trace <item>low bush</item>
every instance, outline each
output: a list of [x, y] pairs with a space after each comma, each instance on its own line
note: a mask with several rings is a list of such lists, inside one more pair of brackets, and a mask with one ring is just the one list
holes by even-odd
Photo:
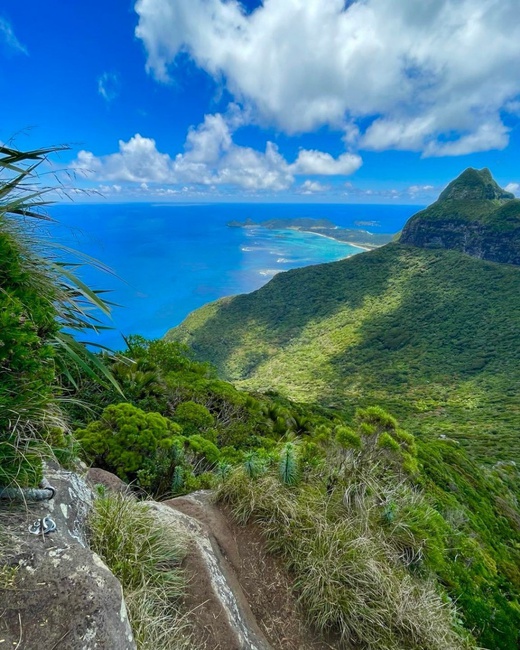
[[104, 409], [101, 419], [90, 423], [85, 429], [77, 429], [76, 434], [88, 459], [99, 467], [115, 473], [123, 480], [128, 481], [135, 480], [138, 471], [144, 467], [147, 461], [154, 457], [158, 449], [169, 449], [181, 433], [181, 427], [158, 413], [148, 413], [127, 403], [109, 406]]

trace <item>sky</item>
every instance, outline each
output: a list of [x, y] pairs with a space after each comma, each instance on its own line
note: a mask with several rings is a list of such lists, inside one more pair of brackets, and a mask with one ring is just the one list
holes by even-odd
[[518, 0], [250, 0], [66, 0], [0, 0], [0, 82], [4, 91], [0, 109], [0, 141], [25, 149], [63, 144], [71, 147], [54, 158], [47, 171], [55, 172], [77, 201], [218, 201], [390, 203], [425, 204], [434, 200], [445, 185], [467, 167], [488, 167], [499, 183], [520, 197], [520, 24]]

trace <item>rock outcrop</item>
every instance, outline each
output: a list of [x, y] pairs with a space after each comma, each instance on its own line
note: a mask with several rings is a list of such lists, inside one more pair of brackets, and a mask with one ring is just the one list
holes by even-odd
[[500, 188], [487, 169], [477, 170], [468, 168], [442, 192], [437, 201], [424, 210], [411, 217], [404, 227], [399, 242], [423, 248], [437, 248], [454, 249], [474, 257], [501, 263], [520, 265], [520, 200], [515, 199], [514, 195]]
[[[46, 477], [57, 492], [52, 500], [35, 503], [1, 503], [0, 508], [0, 526], [2, 534], [0, 545], [0, 647], [34, 650], [58, 648], [62, 650], [136, 650], [120, 584], [99, 557], [88, 548], [85, 527], [85, 521], [92, 502], [92, 493], [83, 480], [74, 473], [48, 469]], [[28, 529], [47, 515], [56, 525], [55, 532], [32, 534]]]
[[260, 531], [254, 525], [240, 526], [235, 523], [227, 510], [215, 503], [211, 491], [201, 491], [159, 503], [149, 503], [162, 524], [184, 532], [191, 541], [184, 565], [187, 577], [186, 610], [192, 612], [193, 646], [199, 650], [214, 650], [218, 648], [229, 650], [333, 650], [346, 646], [331, 638], [326, 640], [315, 635], [306, 625], [302, 612], [298, 609], [290, 578], [280, 562], [267, 553]]
[[208, 492], [199, 492], [188, 496], [161, 503], [149, 502], [150, 507], [155, 511], [162, 525], [172, 526], [183, 531], [191, 540], [191, 550], [188, 556], [187, 565], [189, 576], [188, 589], [196, 593], [192, 604], [197, 610], [198, 646], [224, 647], [228, 650], [273, 650], [258, 627], [238, 582], [232, 577], [229, 565], [214, 540], [214, 536], [207, 524], [195, 517], [182, 511], [189, 505], [188, 511], [204, 511], [210, 497]]
[[110, 492], [120, 493], [124, 493], [128, 492], [129, 488], [127, 484], [114, 474], [103, 469], [92, 467], [87, 472], [86, 478], [92, 486], [100, 485]]

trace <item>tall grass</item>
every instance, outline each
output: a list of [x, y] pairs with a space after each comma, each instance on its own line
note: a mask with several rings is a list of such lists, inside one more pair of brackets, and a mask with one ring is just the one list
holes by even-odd
[[343, 642], [368, 650], [460, 650], [474, 647], [474, 643], [457, 622], [457, 613], [446, 597], [439, 591], [433, 579], [417, 575], [407, 569], [400, 547], [402, 531], [398, 535], [400, 543], [394, 544], [393, 534], [376, 523], [376, 506], [383, 492], [370, 485], [362, 507], [345, 507], [343, 489], [336, 489], [330, 494], [316, 486], [285, 487], [274, 474], [268, 474], [251, 481], [241, 469], [232, 473], [223, 483], [218, 492], [219, 501], [229, 504], [236, 519], [243, 524], [252, 521], [259, 525], [271, 551], [282, 557], [295, 579], [294, 585], [298, 599], [313, 626], [319, 631], [339, 634]]
[[183, 592], [183, 577], [180, 563], [186, 551], [186, 540], [176, 532], [160, 524], [147, 506], [138, 502], [129, 495], [108, 493], [96, 499], [89, 523], [91, 547], [103, 560], [120, 581], [122, 585], [130, 621], [138, 650], [193, 650], [186, 618], [181, 612], [180, 603]]
[[[0, 463], [0, 485], [36, 485], [41, 475], [43, 459], [53, 455], [53, 438], [58, 430], [61, 444], [68, 429], [56, 403], [61, 392], [60, 383], [64, 377], [73, 382], [79, 368], [103, 384], [117, 384], [102, 362], [71, 335], [72, 330], [78, 334], [94, 330], [100, 325], [95, 310], [108, 314], [111, 308], [95, 291], [86, 286], [73, 272], [78, 265], [58, 259], [60, 253], [69, 259], [73, 252], [51, 243], [41, 225], [51, 220], [42, 210], [49, 204], [48, 193], [55, 188], [42, 186], [38, 169], [48, 156], [61, 148], [54, 148], [31, 151], [20, 151], [0, 144]], [[79, 255], [82, 263], [96, 264], [94, 260]]]

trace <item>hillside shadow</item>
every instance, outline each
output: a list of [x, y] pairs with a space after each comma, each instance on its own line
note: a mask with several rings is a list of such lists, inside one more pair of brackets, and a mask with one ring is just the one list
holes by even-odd
[[362, 306], [367, 297], [377, 299], [386, 292], [395, 260], [393, 250], [398, 244], [390, 244], [382, 248], [335, 262], [296, 269], [278, 274], [265, 286], [249, 294], [243, 294], [223, 301], [215, 314], [198, 324], [190, 317], [186, 325], [189, 343], [199, 358], [212, 360], [226, 378], [238, 378], [228, 367], [229, 357], [236, 354], [237, 349], [242, 348], [243, 362], [238, 370], [242, 378], [251, 374], [259, 364], [277, 350], [298, 339], [309, 324], [325, 320], [346, 309], [355, 310]]
[[[433, 375], [440, 376], [448, 369], [467, 375], [485, 366], [474, 363], [477, 358], [485, 358], [487, 363], [505, 356], [520, 362], [520, 303], [518, 299], [520, 288], [520, 269], [481, 261], [450, 251], [424, 251], [429, 261], [421, 270], [411, 276], [402, 284], [401, 297], [395, 309], [364, 319], [358, 330], [360, 337], [359, 343], [348, 350], [350, 356], [363, 349], [377, 350], [403, 359], [407, 357], [416, 364], [426, 362]], [[342, 360], [341, 353], [332, 363]]]
[[[402, 285], [401, 299], [396, 308], [367, 318], [360, 323], [358, 330], [359, 340], [329, 360], [329, 386], [343, 386], [343, 394], [347, 393], [349, 377], [354, 377], [365, 386], [363, 400], [383, 400], [385, 396], [405, 412], [417, 411], [415, 401], [421, 394], [435, 403], [434, 391], [453, 395], [446, 410], [442, 409], [442, 419], [451, 422], [479, 421], [490, 430], [511, 419], [500, 405], [511, 390], [520, 386], [520, 269], [474, 259], [453, 251], [422, 251], [427, 264]], [[520, 411], [520, 399], [516, 391], [516, 409]], [[332, 393], [319, 395], [322, 401], [329, 399]], [[468, 402], [474, 403], [470, 409], [464, 405]], [[497, 444], [489, 438], [488, 444]]]

